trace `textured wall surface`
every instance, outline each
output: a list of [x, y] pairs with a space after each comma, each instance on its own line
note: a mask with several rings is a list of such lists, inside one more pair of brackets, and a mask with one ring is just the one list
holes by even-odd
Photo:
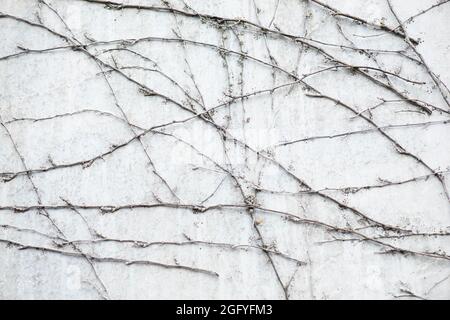
[[135, 299], [193, 298], [316, 299], [372, 298], [379, 299], [450, 299], [450, 91], [450, 2], [431, 0], [372, 0], [368, 1], [292, 0], [117, 0], [0, 0], [0, 298]]

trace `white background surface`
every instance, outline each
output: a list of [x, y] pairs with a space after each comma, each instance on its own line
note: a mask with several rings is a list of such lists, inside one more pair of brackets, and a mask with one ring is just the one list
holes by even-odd
[[[397, 233], [372, 227], [348, 208], [352, 207], [380, 223], [420, 233], [450, 232], [450, 209], [444, 186], [431, 171], [412, 157], [398, 152], [391, 141], [373, 126], [409, 125], [385, 129], [387, 134], [436, 172], [444, 171], [441, 179], [448, 185], [450, 151], [449, 109], [425, 68], [408, 57], [417, 58], [402, 38], [337, 15], [314, 2], [287, 0], [258, 0], [254, 0], [198, 1], [170, 1], [171, 8], [244, 20], [292, 35], [343, 46], [405, 52], [376, 52], [371, 58], [356, 50], [308, 42], [350, 65], [382, 69], [425, 84], [412, 84], [392, 75], [388, 78], [398, 91], [427, 103], [433, 111], [429, 116], [407, 101], [387, 102], [372, 111], [372, 124], [331, 100], [309, 97], [310, 92], [298, 84], [233, 102], [214, 111], [212, 121], [226, 129], [228, 137], [225, 143], [217, 128], [199, 117], [165, 127], [164, 133], [148, 133], [116, 150], [115, 146], [123, 144], [145, 129], [194, 116], [181, 108], [213, 108], [233, 97], [294, 81], [287, 72], [302, 76], [333, 65], [319, 51], [275, 33], [263, 35], [260, 28], [231, 22], [223, 29], [207, 19], [151, 10], [111, 10], [102, 5], [75, 0], [47, 0], [48, 6], [33, 0], [0, 0], [0, 12], [46, 26], [72, 40], [71, 44], [46, 30], [9, 17], [0, 18], [1, 57], [24, 51], [17, 47], [38, 50], [84, 42], [88, 52], [110, 65], [121, 69], [128, 79], [115, 71], [104, 74], [92, 56], [67, 48], [45, 52], [29, 52], [0, 61], [0, 171], [6, 174], [25, 170], [18, 153], [30, 171], [86, 161], [114, 148], [112, 153], [84, 168], [78, 165], [21, 175], [0, 184], [0, 299], [16, 298], [211, 299], [324, 299], [364, 298], [387, 299], [416, 296], [435, 299], [450, 299], [450, 259], [395, 253], [382, 254], [391, 246], [417, 252], [450, 253], [449, 236], [415, 236], [396, 239], [379, 239], [383, 244], [366, 241], [328, 241], [359, 236], [329, 231], [316, 221], [360, 233], [369, 238]], [[399, 100], [399, 96], [346, 67], [313, 75], [304, 80], [327, 95], [344, 102], [359, 113], [386, 100]], [[449, 4], [442, 4], [406, 24], [409, 36], [422, 41], [416, 47], [429, 67], [445, 83], [450, 84]], [[386, 1], [326, 1], [340, 11], [392, 28], [398, 25]], [[90, 262], [77, 249], [90, 256], [153, 261], [171, 265], [180, 265], [214, 271], [218, 276], [180, 269], [102, 261]], [[189, 43], [158, 41], [97, 43], [103, 41], [149, 37], [175, 38], [179, 37], [246, 53], [219, 55], [217, 48]], [[188, 207], [229, 204], [245, 206], [250, 203], [317, 222], [297, 224], [278, 212], [255, 209], [253, 215], [244, 207], [212, 209], [202, 213]], [[402, 21], [437, 3], [433, 1], [395, 1], [391, 3]], [[97, 206], [97, 209], [56, 209], [15, 212], [7, 207], [48, 206], [67, 206], [63, 199], [75, 205]], [[188, 206], [125, 209], [109, 213], [98, 207], [161, 203]], [[311, 140], [275, 147], [282, 142], [370, 129], [364, 133]], [[97, 233], [109, 239], [167, 243], [142, 248], [129, 242], [101, 241]], [[145, 96], [131, 79], [172, 100], [167, 102], [159, 96]], [[7, 242], [72, 252], [77, 256], [20, 247]], [[160, 1], [129, 0], [124, 3], [164, 6]], [[95, 240], [78, 243], [76, 248], [50, 237], [58, 237], [68, 240]], [[304, 192], [296, 177], [322, 194]], [[426, 175], [430, 177], [396, 185], [383, 185]], [[343, 188], [382, 185], [352, 192]], [[368, 73], [385, 84], [380, 72], [372, 70]], [[127, 48], [141, 55], [121, 50], [103, 52], [111, 48]], [[301, 266], [277, 252], [304, 262]], [[347, 206], [340, 208], [328, 196]], [[179, 88], [166, 78], [175, 79]], [[212, 243], [187, 243], [192, 240]], [[280, 67], [275, 69], [261, 61]], [[257, 247], [235, 247], [241, 244]]]

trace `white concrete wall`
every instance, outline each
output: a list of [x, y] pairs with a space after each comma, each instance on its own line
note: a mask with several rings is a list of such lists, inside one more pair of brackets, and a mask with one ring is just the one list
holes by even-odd
[[[392, 8], [413, 40], [405, 39], [396, 19], [385, 0], [358, 1], [248, 0], [169, 0], [124, 0], [124, 7], [84, 0], [0, 0], [0, 173], [0, 298], [91, 299], [237, 298], [272, 299], [417, 298], [450, 299], [450, 234], [449, 177], [450, 161], [449, 92], [445, 85], [450, 83], [450, 2], [391, 0]], [[148, 6], [137, 10], [134, 3]]]

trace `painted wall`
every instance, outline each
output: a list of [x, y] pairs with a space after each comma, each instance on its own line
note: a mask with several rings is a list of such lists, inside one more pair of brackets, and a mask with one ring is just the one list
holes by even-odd
[[450, 299], [450, 179], [450, 94], [447, 86], [450, 82], [449, 1], [358, 1], [244, 0], [179, 1], [127, 0], [122, 4], [90, 0], [0, 0], [0, 236], [0, 298], [127, 299], [201, 298], [278, 299], [411, 298]]

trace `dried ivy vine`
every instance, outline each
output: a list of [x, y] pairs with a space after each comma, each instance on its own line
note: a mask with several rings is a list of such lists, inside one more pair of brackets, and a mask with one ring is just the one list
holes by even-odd
[[[17, 44], [17, 51], [0, 58], [0, 63], [35, 55], [50, 55], [56, 52], [74, 51], [87, 58], [98, 73], [98, 78], [108, 89], [119, 115], [92, 108], [40, 118], [28, 117], [0, 120], [6, 139], [14, 148], [15, 156], [22, 169], [14, 172], [1, 172], [0, 177], [5, 185], [20, 178], [31, 185], [36, 205], [0, 205], [0, 212], [35, 213], [46, 217], [53, 230], [48, 233], [9, 224], [0, 224], [1, 229], [40, 236], [51, 242], [52, 246], [36, 245], [3, 238], [0, 242], [20, 250], [37, 251], [83, 259], [89, 266], [97, 282], [94, 286], [101, 298], [108, 299], [112, 297], [96, 266], [101, 263], [112, 263], [129, 265], [143, 265], [198, 273], [216, 278], [221, 276], [215, 271], [202, 267], [150, 260], [138, 260], [89, 254], [82, 245], [95, 246], [104, 243], [111, 243], [119, 247], [131, 245], [137, 248], [146, 248], [158, 246], [204, 246], [226, 250], [257, 251], [266, 257], [283, 297], [289, 300], [294, 278], [303, 267], [311, 263], [281, 251], [267, 242], [258, 215], [272, 215], [293, 224], [299, 224], [323, 231], [331, 237], [322, 243], [359, 241], [379, 247], [382, 253], [450, 261], [450, 254], [439, 250], [422, 251], [395, 245], [388, 240], [413, 238], [450, 237], [450, 232], [444, 227], [430, 233], [389, 224], [374, 218], [370, 213], [341, 201], [329, 191], [351, 194], [430, 180], [439, 182], [441, 195], [450, 203], [450, 197], [445, 177], [450, 169], [435, 169], [390, 134], [390, 130], [415, 127], [444, 126], [450, 124], [450, 92], [447, 86], [431, 68], [417, 48], [420, 42], [409, 35], [407, 25], [420, 16], [428, 14], [449, 1], [441, 1], [402, 21], [390, 1], [386, 2], [392, 24], [377, 23], [343, 12], [319, 0], [304, 0], [304, 35], [295, 35], [282, 30], [275, 24], [281, 0], [274, 1], [274, 10], [268, 23], [264, 25], [258, 1], [251, 1], [256, 19], [230, 18], [197, 12], [192, 6], [184, 2], [182, 7], [163, 0], [160, 6], [132, 4], [98, 0], [75, 0], [95, 10], [133, 13], [154, 12], [173, 22], [173, 37], [148, 37], [110, 40], [94, 39], [85, 33], [83, 38], [75, 34], [63, 16], [50, 1], [37, 0], [40, 9], [34, 20], [0, 12], [0, 19], [29, 27], [30, 31], [38, 29], [59, 40], [59, 46], [42, 49], [27, 48]], [[301, 143], [357, 136], [374, 133], [388, 143], [393, 152], [416, 163], [428, 173], [397, 181], [382, 180], [370, 185], [318, 189], [275, 156], [277, 150]], [[63, 198], [58, 205], [42, 203], [42, 192], [35, 184], [35, 176], [75, 167], [88, 170], [99, 161], [107, 161], [128, 145], [135, 145], [145, 157], [151, 171], [170, 195], [170, 199], [161, 199], [155, 195], [153, 203], [134, 203], [119, 205], [78, 204]], [[83, 211], [93, 211], [103, 214], [113, 214], [120, 211], [136, 209], [150, 211], [155, 208], [171, 208], [195, 214], [205, 214], [211, 211], [228, 212], [235, 211], [246, 212], [256, 242], [252, 243], [234, 243], [207, 241], [184, 234], [185, 241], [160, 241], [150, 242], [139, 239], [120, 239], [101, 234], [84, 219]], [[240, 121], [244, 133], [247, 124], [246, 103], [251, 98], [264, 97], [270, 100], [270, 107], [273, 112], [279, 92], [297, 88], [301, 89], [308, 102], [319, 100], [351, 113], [353, 119], [358, 119], [368, 125], [368, 129], [352, 130], [330, 135], [317, 135], [279, 142], [261, 150], [232, 134], [230, 129], [231, 121]], [[126, 125], [132, 137], [94, 156], [63, 163], [50, 162], [46, 167], [32, 168], [27, 163], [27, 159], [9, 128], [10, 125], [52, 121], [56, 119], [75, 117], [82, 114], [108, 118]], [[159, 169], [143, 139], [150, 135], [163, 136], [183, 145], [205, 160], [212, 167], [223, 174], [223, 178], [201, 203], [185, 203], [177, 194], [176, 189]], [[172, 105], [188, 116], [145, 128], [133, 122], [117, 98], [117, 90], [109, 79], [114, 75], [133, 86], [136, 94]], [[263, 194], [306, 195], [316, 197], [333, 206], [338, 214], [343, 212], [357, 218], [357, 224], [338, 226], [319, 220], [301, 217], [295, 213], [271, 208], [260, 204], [258, 197]], [[339, 72], [362, 78], [387, 93], [375, 106], [364, 108], [352, 105], [320, 89], [308, 81], [328, 72]], [[198, 48], [215, 51], [225, 70], [227, 90], [223, 93], [222, 102], [214, 106], [208, 105], [195, 74], [190, 54]], [[221, 164], [195, 145], [165, 129], [182, 125], [199, 122], [215, 130], [219, 137], [225, 161]], [[181, 67], [187, 75], [194, 90], [190, 90], [176, 78], [165, 71], [150, 57], [138, 52], [137, 45], [157, 45], [162, 43], [181, 47], [184, 56]], [[295, 65], [291, 70], [282, 66], [272, 48], [270, 39], [289, 43], [298, 48], [297, 66], [305, 51], [314, 51], [327, 65], [308, 74], [300, 74]], [[374, 49], [360, 47], [345, 33], [344, 24], [356, 24], [370, 31], [375, 31], [403, 42], [404, 50]], [[344, 40], [342, 43], [332, 43], [309, 37], [308, 22], [311, 8], [324, 12], [332, 19]], [[415, 123], [380, 125], [374, 120], [373, 112], [389, 105], [401, 103], [410, 111], [422, 114], [423, 121]], [[60, 211], [71, 212], [81, 217], [91, 233], [92, 239], [71, 239], [62, 230], [54, 216]], [[395, 70], [384, 69], [378, 58], [383, 55], [394, 55], [417, 64], [424, 74], [421, 80], [412, 79]], [[297, 184], [298, 192], [264, 188], [261, 181], [265, 165], [275, 166], [290, 180]], [[187, 38], [183, 34], [181, 18], [208, 25], [219, 36], [220, 41], [216, 43]], [[230, 159], [230, 144], [240, 149], [245, 164], [249, 157], [256, 157], [262, 166], [255, 180], [239, 174]], [[270, 70], [272, 79], [270, 88], [246, 91], [245, 68], [249, 64]], [[184, 100], [180, 101], [132, 75], [135, 70], [159, 75], [171, 83], [174, 89], [182, 92]], [[419, 86], [431, 83], [440, 97], [440, 104], [423, 101], [402, 89], [401, 84]], [[233, 203], [207, 204], [228, 178], [241, 196]], [[365, 56], [371, 64], [353, 64], [333, 54], [336, 49]], [[249, 35], [256, 35], [263, 44], [265, 58], [250, 54], [247, 48]], [[275, 260], [275, 256], [295, 264], [296, 268], [286, 282]], [[123, 65], [115, 54], [129, 55], [141, 61], [143, 65]], [[39, 14], [45, 10], [64, 27], [57, 29], [46, 22]], [[401, 288], [399, 297], [424, 298], [407, 288]], [[233, 119], [232, 109], [240, 109], [242, 119]], [[426, 121], [427, 117], [440, 114], [443, 119]], [[291, 80], [280, 84], [280, 79]]]

